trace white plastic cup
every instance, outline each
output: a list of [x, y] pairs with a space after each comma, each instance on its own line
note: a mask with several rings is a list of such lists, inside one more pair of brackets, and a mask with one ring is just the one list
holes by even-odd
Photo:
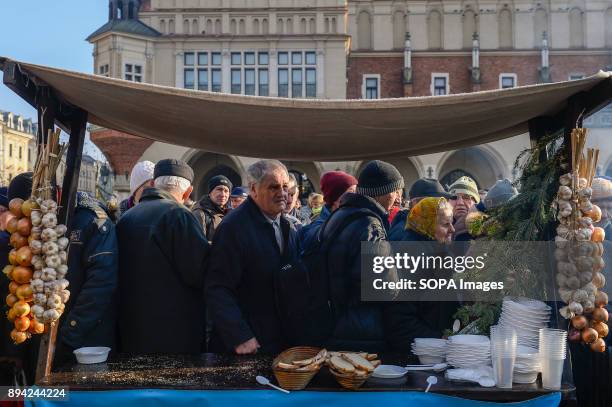
[[561, 386], [562, 372], [563, 374], [564, 359], [558, 359], [542, 358], [542, 384], [543, 388], [550, 390], [559, 390]]
[[499, 388], [512, 388], [514, 367], [516, 357], [517, 341], [516, 331], [512, 328], [500, 326], [493, 326], [491, 329], [491, 353], [495, 384]]

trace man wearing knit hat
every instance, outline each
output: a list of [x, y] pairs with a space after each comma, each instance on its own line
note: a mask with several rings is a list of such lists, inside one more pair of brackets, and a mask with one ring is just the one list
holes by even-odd
[[469, 212], [473, 210], [474, 206], [480, 202], [480, 196], [477, 184], [470, 176], [463, 176], [458, 179], [449, 187], [449, 191], [455, 198], [450, 200], [453, 205], [453, 212], [455, 233], [454, 238], [455, 241], [464, 241], [471, 240], [472, 236], [468, 232], [465, 223], [465, 219]]
[[232, 187], [231, 181], [226, 177], [222, 175], [218, 175], [211, 178], [208, 183], [208, 193], [193, 207], [192, 211], [199, 221], [202, 226], [205, 235], [209, 242], [213, 242], [214, 233], [228, 211], [228, 204]]
[[336, 325], [327, 345], [334, 349], [366, 349], [372, 352], [379, 352], [386, 349], [387, 341], [393, 341], [394, 334], [385, 317], [383, 304], [365, 303], [361, 302], [361, 243], [386, 241], [388, 228], [388, 211], [393, 205], [400, 191], [404, 186], [404, 179], [398, 170], [391, 164], [376, 160], [367, 163], [359, 175], [356, 193], [345, 193], [340, 200], [339, 206], [320, 230], [322, 244], [329, 245], [327, 253], [327, 265], [324, 269], [329, 273], [330, 289], [330, 301], [337, 314], [335, 318]]
[[130, 175], [130, 197], [120, 203], [119, 210], [120, 208], [120, 215], [122, 215], [129, 209], [136, 205], [140, 200], [143, 190], [153, 186], [153, 177], [155, 164], [150, 161], [143, 161], [137, 163], [133, 168]]
[[321, 226], [325, 223], [332, 213], [339, 207], [341, 198], [346, 192], [353, 193], [356, 191], [357, 181], [353, 176], [342, 171], [331, 171], [326, 173], [321, 177], [320, 186], [325, 202], [320, 214], [312, 223], [303, 227], [300, 231], [300, 239], [304, 247], [308, 247], [312, 242]]
[[[192, 192], [193, 171], [184, 161], [172, 159], [158, 161], [154, 169], [154, 187], [145, 189], [138, 205], [127, 211], [117, 224], [117, 234], [119, 242], [119, 299], [122, 309], [119, 315], [119, 335], [122, 351], [135, 354], [140, 353], [188, 354], [201, 352], [204, 341], [205, 313], [203, 291], [205, 264], [209, 251], [209, 245], [197, 220], [184, 204]], [[181, 334], [177, 336], [174, 329], [177, 325], [181, 327]]]

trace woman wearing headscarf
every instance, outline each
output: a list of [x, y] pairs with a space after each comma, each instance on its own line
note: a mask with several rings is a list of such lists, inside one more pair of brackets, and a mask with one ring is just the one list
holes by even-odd
[[[403, 227], [394, 227], [389, 236], [389, 241], [416, 242], [424, 242], [415, 248], [415, 252], [410, 254], [445, 257], [449, 255], [448, 246], [452, 240], [454, 231], [453, 222], [453, 208], [445, 198], [439, 197], [429, 197], [421, 200], [412, 208]], [[458, 306], [457, 302], [439, 301], [415, 301], [411, 302], [398, 302], [394, 304], [393, 311], [389, 313], [389, 317], [397, 319], [396, 323], [401, 326], [402, 333], [399, 337], [412, 339], [418, 337], [428, 337], [439, 338], [443, 336], [443, 331], [452, 326], [452, 317]], [[448, 271], [434, 270], [415, 270], [419, 278], [431, 278], [444, 275], [448, 278]]]

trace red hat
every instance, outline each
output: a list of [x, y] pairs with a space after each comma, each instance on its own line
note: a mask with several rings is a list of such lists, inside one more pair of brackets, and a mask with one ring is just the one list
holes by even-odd
[[331, 205], [350, 187], [357, 184], [358, 182], [356, 178], [342, 171], [331, 171], [326, 173], [321, 177], [320, 184], [321, 191], [323, 192], [325, 204]]

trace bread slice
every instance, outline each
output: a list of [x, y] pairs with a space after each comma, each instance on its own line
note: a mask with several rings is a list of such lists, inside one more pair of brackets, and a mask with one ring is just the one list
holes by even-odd
[[355, 366], [346, 360], [339, 356], [333, 356], [330, 360], [330, 365], [337, 371], [341, 373], [353, 373], [355, 370]]
[[381, 365], [381, 360], [375, 360], [371, 361], [372, 364], [375, 368]]
[[292, 364], [288, 364], [281, 362], [280, 361], [277, 365], [278, 368], [288, 370], [296, 370], [300, 367]]
[[378, 358], [378, 354], [368, 354], [364, 357], [369, 361], [372, 361], [377, 359]]
[[314, 358], [308, 358], [308, 359], [293, 361], [292, 364], [299, 366], [306, 366], [311, 364], [314, 362]]
[[368, 372], [372, 372], [375, 368], [370, 361], [357, 354], [353, 353], [348, 353], [340, 356], [355, 367], [359, 369], [364, 370]]
[[369, 375], [369, 372], [360, 369], [356, 369], [355, 372], [355, 376], [358, 377], [365, 377]]

